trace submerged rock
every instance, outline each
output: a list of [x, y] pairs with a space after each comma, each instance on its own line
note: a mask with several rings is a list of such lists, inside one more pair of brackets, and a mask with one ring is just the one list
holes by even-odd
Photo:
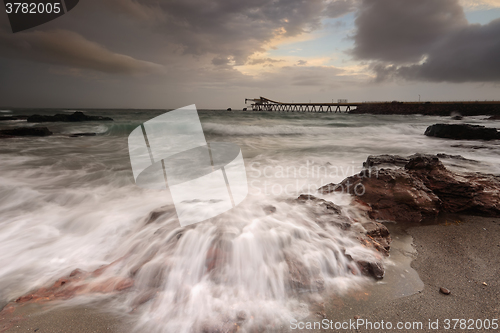
[[484, 126], [477, 125], [463, 124], [437, 124], [430, 126], [426, 129], [425, 134], [427, 136], [437, 137], [442, 138], [446, 138], [458, 140], [491, 140], [500, 139], [500, 133], [494, 128], [488, 128]]
[[17, 128], [16, 128], [0, 130], [0, 138], [5, 138], [17, 136], [48, 136], [54, 134], [46, 127], [19, 127]]
[[19, 120], [25, 120], [30, 116], [24, 115], [19, 115], [17, 116], [12, 116], [0, 117], [0, 121], [4, 121]]
[[[388, 229], [382, 224], [374, 221], [368, 216], [362, 202], [356, 202], [354, 206], [358, 206], [360, 214], [363, 215], [361, 223], [363, 232], [359, 233], [356, 237], [363, 246], [374, 249], [386, 257], [389, 254], [390, 244], [392, 240]], [[343, 231], [351, 230], [351, 224], [358, 221], [352, 221], [342, 214], [342, 209], [333, 203], [316, 197], [312, 195], [308, 195], [302, 194], [295, 200], [299, 203], [310, 205], [310, 211], [317, 216], [316, 222], [321, 226], [324, 224], [334, 225]], [[356, 260], [350, 255], [343, 252], [343, 255], [354, 265], [350, 265], [353, 271], [358, 271], [365, 275], [370, 276], [376, 279], [382, 279], [385, 273], [384, 267], [380, 255], [379, 259], [371, 261], [363, 260]], [[288, 257], [287, 261], [290, 271], [291, 285], [296, 287], [313, 289], [318, 287], [318, 278], [306, 278], [307, 273], [307, 269], [303, 269], [302, 265], [293, 258]]]
[[89, 136], [95, 136], [98, 134], [94, 133], [88, 132], [90, 133], [74, 133], [69, 135], [70, 137], [74, 137]]
[[36, 114], [28, 117], [26, 122], [72, 122], [93, 121], [113, 121], [113, 119], [108, 117], [98, 116], [90, 116], [86, 115], [82, 112], [77, 111], [72, 114], [57, 114], [53, 116], [44, 115], [40, 115]]

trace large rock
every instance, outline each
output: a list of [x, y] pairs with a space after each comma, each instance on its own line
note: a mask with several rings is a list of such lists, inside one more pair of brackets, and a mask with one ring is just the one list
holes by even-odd
[[12, 116], [0, 117], [0, 121], [4, 121], [19, 120], [25, 120], [30, 116], [24, 115], [19, 115], [17, 116]]
[[446, 169], [436, 156], [427, 156], [423, 155], [411, 159], [405, 168], [412, 176], [419, 179], [436, 195], [440, 198], [441, 202], [440, 210], [444, 212], [453, 213], [464, 213], [481, 215], [486, 216], [500, 217], [500, 177], [492, 175], [476, 173], [462, 174], [454, 173]]
[[403, 157], [399, 155], [371, 155], [367, 158], [366, 162], [363, 162], [363, 167], [367, 168], [377, 166], [404, 166], [409, 161], [409, 157]]
[[388, 169], [365, 169], [361, 173], [347, 178], [339, 184], [330, 184], [318, 189], [323, 193], [329, 193], [335, 191], [348, 193], [357, 197], [358, 201], [365, 202], [370, 208], [369, 215], [372, 219], [400, 222], [418, 222], [435, 217], [441, 212], [473, 214], [487, 216], [500, 217], [500, 177], [476, 173], [464, 174], [457, 174], [446, 169], [437, 156], [433, 155], [412, 155], [405, 166]]
[[113, 121], [113, 119], [108, 117], [98, 116], [90, 116], [86, 115], [82, 112], [77, 111], [72, 114], [57, 114], [53, 116], [41, 115], [36, 114], [28, 117], [26, 122], [71, 122], [92, 121]]
[[54, 134], [46, 127], [20, 127], [16, 128], [0, 130], [0, 137], [6, 138], [10, 137], [19, 136], [48, 136]]
[[425, 135], [428, 136], [443, 138], [447, 138], [459, 140], [491, 140], [500, 139], [500, 133], [494, 128], [489, 128], [482, 126], [478, 125], [462, 124], [437, 124], [430, 126], [425, 130]]

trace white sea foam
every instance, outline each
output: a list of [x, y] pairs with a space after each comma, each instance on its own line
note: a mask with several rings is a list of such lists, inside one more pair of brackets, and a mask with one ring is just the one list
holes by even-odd
[[[461, 147], [473, 143], [424, 137], [423, 130], [437, 120], [430, 117], [389, 117], [322, 115], [310, 115], [318, 118], [304, 118], [308, 126], [298, 126], [302, 121], [287, 115], [271, 115], [249, 120], [246, 114], [239, 119], [202, 115], [202, 121], [208, 141], [231, 141], [241, 146], [250, 182], [251, 196], [234, 210], [209, 221], [182, 228], [168, 207], [156, 221], [147, 224], [148, 213], [170, 203], [167, 192], [140, 189], [133, 184], [126, 137], [141, 122], [126, 113], [107, 114], [115, 119], [115, 123], [69, 124], [52, 125], [62, 133], [99, 132], [107, 135], [69, 139], [63, 136], [11, 140], [0, 148], [0, 300], [6, 302], [37, 288], [48, 284], [78, 268], [90, 271], [119, 259], [118, 263], [106, 271], [103, 278], [112, 276], [133, 277], [136, 285], [117, 299], [110, 296], [112, 310], [123, 313], [134, 309], [139, 331], [154, 332], [188, 332], [213, 328], [246, 317], [240, 324], [243, 331], [253, 329], [261, 331], [266, 327], [306, 316], [310, 305], [305, 295], [314, 294], [318, 285], [291, 290], [287, 276], [287, 258], [292, 258], [303, 265], [302, 271], [321, 281], [329, 292], [341, 293], [366, 283], [366, 279], [352, 274], [344, 253], [369, 259], [374, 254], [358, 244], [354, 236], [357, 229], [345, 231], [334, 226], [334, 222], [322, 224], [324, 217], [312, 215], [305, 206], [289, 201], [302, 192], [302, 185], [315, 187], [340, 180], [356, 172], [369, 154], [394, 154], [409, 155], [416, 152], [456, 154], [483, 162], [478, 167], [482, 172], [500, 173], [496, 143], [480, 143], [485, 149]], [[333, 172], [324, 177], [309, 173], [306, 177], [282, 170], [305, 167], [307, 163]], [[272, 187], [292, 185], [293, 195], [282, 192], [256, 193], [257, 189], [263, 190], [265, 182]], [[75, 304], [103, 298], [103, 294], [70, 299], [64, 304]], [[326, 198], [348, 208], [350, 199], [341, 195], [332, 195]], [[210, 270], [212, 251], [222, 251], [214, 257], [223, 260]], [[275, 206], [276, 212], [268, 215], [262, 208], [266, 205]], [[139, 300], [153, 294], [154, 298], [141, 305]], [[336, 127], [330, 125], [337, 122], [350, 125]], [[454, 164], [471, 167], [458, 159]], [[146, 120], [152, 116], [139, 114]]]

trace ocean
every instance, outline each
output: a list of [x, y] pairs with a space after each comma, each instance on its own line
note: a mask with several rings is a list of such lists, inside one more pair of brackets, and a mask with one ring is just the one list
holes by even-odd
[[[441, 160], [452, 171], [500, 174], [500, 153], [498, 141], [464, 141], [424, 137], [425, 128], [436, 123], [468, 123], [500, 128], [500, 121], [485, 120], [485, 116], [467, 117], [462, 120], [418, 115], [361, 115], [326, 113], [291, 113], [240, 111], [198, 110], [207, 142], [233, 142], [241, 148], [249, 181], [249, 196], [234, 209], [211, 220], [185, 227], [179, 226], [168, 191], [142, 189], [134, 184], [126, 138], [135, 127], [167, 110], [85, 110], [85, 114], [112, 117], [114, 122], [52, 123], [34, 124], [18, 121], [0, 122], [2, 128], [21, 126], [46, 126], [55, 134], [47, 137], [25, 137], [0, 139], [0, 304], [4, 304], [37, 288], [48, 285], [77, 268], [88, 272], [116, 261], [97, 281], [114, 276], [125, 278], [133, 276], [134, 287], [122, 293], [88, 293], [62, 302], [68, 306], [105, 301], [108, 312], [132, 313], [137, 330], [153, 332], [190, 332], [237, 321], [243, 331], [277, 328], [293, 319], [298, 320], [309, 315], [312, 301], [319, 302], [328, 294], [342, 294], [375, 283], [368, 278], [353, 274], [345, 255], [372, 259], [377, 254], [359, 244], [351, 233], [331, 226], [320, 227], [315, 217], [293, 200], [301, 194], [309, 193], [339, 204], [347, 216], [354, 214], [350, 197], [341, 193], [320, 196], [315, 189], [329, 183], [336, 183], [360, 171], [363, 163], [369, 155], [389, 154], [410, 155], [416, 153], [459, 155], [476, 162], [451, 158]], [[311, 276], [320, 277], [325, 289], [307, 285], [292, 292], [286, 278], [290, 258], [302, 263]], [[218, 269], [209, 271], [207, 261], [215, 244], [223, 251]], [[29, 110], [19, 111], [1, 110], [0, 117], [21, 114], [51, 114], [77, 111]], [[148, 222], [149, 213], [161, 208], [164, 214], [152, 222]], [[69, 137], [71, 133], [94, 132], [97, 136]]]

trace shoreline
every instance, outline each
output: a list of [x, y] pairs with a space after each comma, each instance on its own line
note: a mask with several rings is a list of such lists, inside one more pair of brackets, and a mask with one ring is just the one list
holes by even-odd
[[[424, 285], [424, 289], [411, 295], [376, 303], [376, 308], [362, 307], [363, 300], [357, 302], [359, 309], [349, 308], [349, 304], [337, 303], [336, 307], [326, 306], [326, 320], [343, 321], [361, 319], [373, 322], [423, 322], [424, 328], [418, 332], [437, 332], [427, 328], [428, 321], [434, 322], [438, 320], [442, 326], [444, 319], [500, 319], [500, 282], [496, 279], [500, 274], [500, 242], [496, 236], [500, 233], [500, 218], [458, 215], [439, 224], [400, 225], [412, 238], [417, 257], [411, 262], [411, 267], [416, 270]], [[1, 330], [7, 322], [2, 320], [0, 332], [21, 332], [34, 331], [38, 328], [37, 332], [94, 332], [122, 332], [126, 324], [131, 318], [121, 318], [108, 312], [87, 306], [56, 308], [46, 313], [43, 305], [36, 304], [31, 307], [19, 307], [7, 320], [17, 319], [9, 329]], [[336, 330], [325, 329], [317, 330], [296, 329], [290, 331], [301, 332], [331, 332]], [[301, 321], [313, 320], [321, 322], [323, 318], [312, 313], [308, 318]], [[450, 295], [444, 295], [438, 290], [442, 287], [452, 290]], [[342, 330], [342, 332], [369, 332], [363, 328], [358, 330]], [[393, 328], [394, 333], [400, 331]], [[285, 333], [288, 327], [283, 327]]]
[[[356, 312], [351, 308], [343, 307], [331, 309], [326, 313], [326, 319], [341, 322], [360, 319], [374, 323], [383, 321], [395, 324], [399, 322], [422, 322], [423, 329], [400, 330], [393, 328], [390, 332], [431, 332], [444, 331], [444, 319], [496, 319], [500, 322], [500, 284], [497, 277], [500, 273], [500, 242], [497, 236], [500, 232], [500, 218], [458, 215], [453, 219], [437, 224], [404, 225], [406, 231], [412, 238], [417, 254], [410, 266], [417, 271], [424, 285], [423, 290], [412, 295], [402, 297], [383, 303], [372, 309]], [[429, 319], [432, 323], [439, 319], [439, 329], [428, 329]], [[357, 330], [340, 330], [344, 332], [371, 332], [363, 326]], [[448, 288], [451, 292], [448, 296], [440, 292], [441, 287]], [[321, 329], [313, 332], [331, 332], [339, 330]], [[316, 322], [323, 319], [316, 316]]]

